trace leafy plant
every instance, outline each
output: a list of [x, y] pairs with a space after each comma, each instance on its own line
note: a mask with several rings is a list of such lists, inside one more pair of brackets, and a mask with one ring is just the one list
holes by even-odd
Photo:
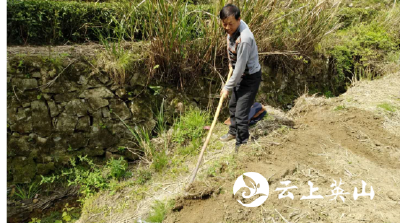
[[77, 220], [77, 217], [75, 212], [74, 214], [75, 207], [69, 207], [69, 205], [70, 204], [66, 203], [64, 209], [63, 207], [62, 219], [63, 221], [68, 222], [72, 222], [73, 220]]
[[126, 161], [121, 157], [117, 160], [116, 160], [112, 157], [107, 163], [107, 167], [110, 171], [110, 176], [115, 179], [119, 180], [125, 176], [128, 165]]
[[41, 220], [37, 218], [32, 218], [30, 222], [28, 223], [41, 223]]
[[124, 152], [126, 149], [126, 147], [122, 146], [120, 146], [116, 149], [120, 152]]
[[153, 95], [159, 95], [160, 93], [160, 89], [163, 87], [159, 86], [150, 86], [148, 87], [154, 91]]
[[[61, 174], [57, 175], [53, 175], [48, 177], [42, 176], [42, 180], [39, 184], [49, 183], [53, 183], [57, 180], [65, 180], [68, 182], [68, 186], [73, 185], [79, 186], [80, 193], [81, 193], [84, 199], [92, 195], [99, 190], [106, 189], [108, 188], [108, 181], [107, 176], [103, 176], [103, 169], [93, 163], [93, 161], [85, 156], [78, 156], [77, 161], [75, 158], [71, 158], [70, 161], [71, 168], [61, 171]], [[76, 164], [79, 160], [80, 165]]]
[[103, 123], [99, 123], [99, 127], [103, 129], [107, 128], [107, 126]]

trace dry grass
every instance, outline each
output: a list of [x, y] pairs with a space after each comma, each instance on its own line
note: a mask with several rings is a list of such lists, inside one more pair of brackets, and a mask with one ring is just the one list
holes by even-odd
[[328, 104], [333, 99], [322, 97], [317, 97], [316, 94], [309, 96], [308, 93], [304, 93], [304, 94], [295, 100], [295, 106], [286, 114], [290, 117], [295, 119], [306, 115], [309, 111], [313, 110], [310, 108]]
[[[353, 82], [352, 86], [347, 92], [340, 96], [342, 103], [345, 107], [354, 107], [370, 111], [380, 116], [384, 117], [385, 122], [383, 124], [388, 131], [400, 137], [400, 72], [396, 72], [385, 76], [379, 79], [372, 81], [359, 81]], [[384, 109], [386, 104], [388, 107], [394, 109]]]
[[[145, 24], [151, 43], [151, 53], [148, 67], [155, 80], [174, 83], [182, 88], [193, 82], [200, 75], [213, 75], [221, 77], [227, 70], [226, 39], [220, 24], [218, 14], [225, 1], [216, 1], [210, 13], [200, 10], [188, 11], [185, 4], [179, 0], [172, 3], [164, 1], [157, 3], [149, 1], [146, 7], [149, 12], [157, 12], [149, 16], [149, 21]], [[248, 1], [233, 1], [241, 10], [241, 18], [248, 24], [256, 39], [261, 61], [272, 63], [287, 70], [294, 70], [300, 64], [309, 62], [313, 56], [315, 48], [322, 38], [337, 29], [335, 16], [340, 2], [328, 0], [320, 1], [310, 1], [306, 0], [294, 1], [260, 0], [262, 1], [250, 0]]]

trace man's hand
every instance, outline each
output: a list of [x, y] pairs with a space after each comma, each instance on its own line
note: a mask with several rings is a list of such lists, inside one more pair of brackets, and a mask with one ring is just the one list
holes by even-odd
[[222, 89], [220, 95], [221, 98], [226, 99], [228, 97], [229, 91], [225, 90], [227, 89]]

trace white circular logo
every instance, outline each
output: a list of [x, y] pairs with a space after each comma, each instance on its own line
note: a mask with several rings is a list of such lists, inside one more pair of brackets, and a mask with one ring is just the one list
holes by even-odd
[[268, 198], [269, 192], [269, 186], [268, 182], [261, 174], [254, 172], [247, 172], [237, 178], [233, 187], [233, 194], [236, 195], [236, 193], [243, 188], [241, 196], [246, 199], [250, 198], [256, 195], [261, 195], [256, 199], [251, 202], [252, 203], [244, 204], [240, 199], [236, 200], [242, 205], [246, 207], [257, 207], [264, 203], [267, 198]]

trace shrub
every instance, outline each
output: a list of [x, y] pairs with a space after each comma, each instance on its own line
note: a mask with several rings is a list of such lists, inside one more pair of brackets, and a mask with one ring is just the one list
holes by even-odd
[[[114, 38], [118, 38], [118, 31], [124, 30], [124, 34], [123, 39], [142, 39], [144, 34], [148, 32], [150, 26], [142, 21], [150, 21], [146, 17], [153, 13], [153, 8], [146, 8], [144, 3], [137, 7], [140, 2], [124, 1], [109, 1], [101, 3], [88, 1], [87, 2], [75, 1], [59, 1], [37, 0], [7, 0], [7, 44], [63, 44], [67, 42], [74, 43], [78, 43], [88, 41], [99, 41], [98, 31], [104, 36]], [[188, 7], [194, 10], [197, 6], [191, 5]], [[193, 22], [193, 18], [189, 21]]]
[[394, 51], [398, 50], [400, 41], [390, 34], [382, 23], [375, 21], [365, 25], [364, 23], [353, 26], [346, 30], [339, 31], [336, 38], [339, 39], [334, 46], [328, 48], [328, 53], [334, 58], [336, 71], [338, 75], [337, 84], [344, 82], [346, 77], [350, 78], [354, 75], [358, 74], [358, 78], [366, 78], [365, 70], [369, 70], [371, 78], [372, 78], [380, 73], [375, 69], [378, 63], [382, 63], [386, 58], [388, 52]]
[[8, 44], [49, 44], [64, 43], [68, 41], [73, 42], [82, 42], [88, 40], [97, 40], [96, 34], [94, 28], [106, 24], [112, 27], [116, 26], [110, 20], [110, 15], [117, 13], [111, 4], [105, 3], [100, 4], [73, 2], [52, 1], [38, 0], [26, 0], [22, 1], [16, 0], [7, 0], [7, 36]]
[[359, 7], [342, 7], [339, 11], [338, 15], [341, 25], [340, 29], [345, 29], [355, 24], [361, 23], [364, 22], [370, 22], [377, 15], [378, 11], [374, 8], [370, 7], [370, 8], [363, 7], [357, 8]]

